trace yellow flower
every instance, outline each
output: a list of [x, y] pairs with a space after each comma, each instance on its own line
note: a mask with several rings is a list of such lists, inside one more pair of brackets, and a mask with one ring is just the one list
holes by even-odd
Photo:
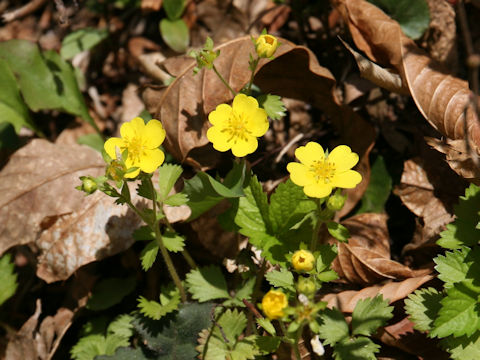
[[268, 34], [263, 34], [265, 35], [261, 35], [256, 39], [255, 43], [256, 51], [259, 57], [265, 58], [269, 58], [272, 57], [276, 50], [278, 46], [278, 42], [277, 38], [273, 36]]
[[288, 306], [288, 301], [286, 296], [283, 292], [271, 289], [263, 298], [262, 301], [262, 306], [264, 314], [270, 319], [276, 319], [280, 318], [284, 316], [283, 309]]
[[163, 163], [165, 156], [163, 152], [158, 148], [165, 139], [166, 133], [160, 121], [152, 119], [145, 125], [144, 120], [138, 117], [131, 121], [123, 124], [120, 129], [121, 138], [113, 137], [107, 140], [104, 145], [105, 152], [112, 158], [117, 159], [116, 148], [122, 153], [126, 150], [128, 151], [128, 156], [125, 163], [127, 170], [134, 167], [140, 168], [125, 175], [126, 178], [135, 178], [139, 174], [141, 170], [147, 173], [152, 173]]
[[356, 171], [350, 169], [356, 165], [359, 159], [358, 155], [352, 152], [349, 146], [342, 145], [338, 146], [331, 151], [327, 158], [323, 149], [317, 142], [310, 142], [296, 149], [295, 154], [296, 158], [300, 160], [300, 163], [292, 162], [287, 165], [287, 169], [290, 174], [292, 182], [300, 186], [304, 187], [304, 191], [307, 196], [318, 198], [322, 198], [328, 196], [334, 187], [343, 188], [353, 188], [361, 182], [362, 176]]
[[292, 264], [296, 271], [311, 271], [314, 267], [315, 262], [315, 258], [311, 252], [306, 250], [298, 250], [293, 254], [292, 259]]
[[213, 143], [213, 147], [220, 152], [224, 152], [231, 149], [233, 154], [238, 157], [242, 157], [254, 152], [258, 146], [257, 137], [263, 136], [268, 129], [269, 125], [266, 112], [264, 109], [259, 108], [257, 100], [255, 98], [242, 94], [237, 94], [234, 99], [232, 106], [225, 104], [218, 105], [215, 110], [210, 113], [208, 117], [209, 121], [213, 126], [208, 129], [207, 134], [208, 140]]

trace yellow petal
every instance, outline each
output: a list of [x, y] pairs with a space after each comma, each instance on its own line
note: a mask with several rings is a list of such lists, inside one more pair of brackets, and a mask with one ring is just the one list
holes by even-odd
[[233, 101], [232, 108], [233, 106], [233, 111], [240, 113], [244, 113], [246, 114], [255, 109], [259, 107], [257, 100], [254, 97], [248, 96], [244, 94], [239, 94], [237, 95], [236, 95]]
[[128, 139], [134, 137], [141, 136], [144, 128], [145, 124], [142, 118], [138, 117], [137, 117], [128, 122], [125, 123], [121, 126], [120, 131], [121, 137], [124, 139]]
[[250, 131], [253, 136], [259, 137], [264, 135], [267, 131], [269, 127], [269, 123], [267, 118], [267, 114], [265, 110], [257, 107], [254, 111], [250, 111], [248, 115], [249, 116], [247, 122], [246, 128]]
[[296, 157], [299, 161], [307, 166], [311, 166], [314, 161], [322, 161], [325, 155], [322, 146], [315, 142], [310, 142], [303, 146], [296, 149], [295, 154]]
[[117, 158], [116, 153], [116, 148], [119, 148], [120, 152], [123, 151], [120, 149], [125, 148], [125, 142], [121, 139], [116, 137], [112, 137], [107, 140], [104, 145], [104, 148], [106, 152], [112, 159], [116, 159]]
[[246, 139], [238, 139], [236, 143], [233, 143], [232, 148], [232, 154], [238, 157], [242, 157], [254, 152], [257, 148], [258, 146], [258, 142], [256, 137], [252, 136], [247, 136]]
[[225, 123], [229, 120], [232, 111], [232, 107], [226, 104], [221, 104], [217, 106], [215, 110], [210, 113], [208, 117], [209, 121], [212, 125], [221, 125]]
[[352, 170], [348, 170], [340, 173], [336, 173], [333, 179], [332, 180], [332, 184], [334, 187], [345, 188], [353, 188], [357, 186], [362, 180], [362, 178], [361, 174], [356, 171]]
[[142, 143], [149, 149], [154, 149], [159, 147], [163, 142], [165, 138], [166, 133], [163, 127], [161, 122], [155, 119], [151, 119], [146, 125], [143, 130], [142, 137]]
[[140, 169], [138, 169], [134, 171], [124, 175], [125, 178], [134, 178], [138, 176], [140, 172]]
[[332, 189], [332, 185], [328, 184], [320, 183], [314, 183], [316, 184], [311, 184], [304, 187], [304, 191], [306, 195], [310, 197], [321, 198], [328, 196], [331, 193]]
[[207, 138], [213, 145], [213, 146], [217, 151], [224, 152], [232, 148], [232, 143], [228, 142], [228, 138], [226, 134], [221, 132], [222, 128], [218, 126], [212, 126], [214, 127], [210, 127], [207, 131]]
[[340, 145], [333, 149], [331, 153], [328, 156], [328, 161], [335, 164], [336, 170], [341, 172], [350, 169], [357, 164], [359, 158], [357, 154], [351, 151], [350, 147], [344, 145]]
[[290, 179], [291, 177], [292, 182], [299, 186], [304, 186], [310, 184], [315, 183], [314, 176], [312, 172], [308, 170], [308, 167], [300, 163], [292, 162], [287, 165], [287, 170], [290, 174]]
[[152, 150], [145, 150], [140, 158], [139, 162], [139, 166], [141, 170], [147, 173], [151, 173], [155, 171], [163, 162], [165, 158], [164, 153], [159, 149], [154, 149]]

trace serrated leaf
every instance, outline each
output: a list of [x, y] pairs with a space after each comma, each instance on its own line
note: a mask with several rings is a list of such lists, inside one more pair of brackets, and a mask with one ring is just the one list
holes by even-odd
[[347, 324], [343, 315], [339, 310], [335, 308], [332, 309], [326, 308], [319, 316], [321, 323], [319, 326], [319, 331], [318, 336], [324, 340], [324, 344], [329, 345], [334, 345], [343, 339], [349, 336], [349, 329]]
[[409, 37], [415, 40], [421, 37], [428, 27], [430, 20], [430, 13], [428, 5], [425, 0], [367, 0], [370, 2], [381, 8], [383, 10], [400, 24], [403, 32]]
[[185, 245], [184, 242], [184, 238], [177, 233], [166, 231], [162, 236], [163, 241], [164, 245], [167, 249], [168, 250], [172, 252], [176, 252], [183, 251]]
[[479, 328], [480, 322], [480, 310], [477, 301], [479, 294], [472, 285], [466, 282], [456, 283], [451, 288], [447, 290], [447, 296], [443, 298], [441, 302], [442, 306], [438, 313], [438, 316], [434, 323], [434, 330], [430, 333], [432, 337], [438, 337], [442, 338], [451, 335], [457, 337], [465, 335], [470, 336]]
[[334, 221], [329, 221], [325, 224], [327, 225], [327, 229], [330, 235], [331, 235], [336, 239], [342, 242], [347, 242], [350, 237], [350, 233], [346, 227]]
[[[136, 190], [138, 194], [139, 195], [147, 199], [152, 200], [154, 197], [154, 190], [152, 186], [150, 185], [151, 181], [150, 179], [150, 175], [144, 175], [141, 177], [141, 181], [138, 185]], [[128, 189], [128, 185], [126, 188]]]
[[15, 294], [15, 292], [18, 286], [17, 279], [17, 275], [14, 271], [14, 263], [11, 262], [11, 254], [4, 254], [0, 259], [0, 306], [8, 299]]
[[290, 291], [295, 292], [294, 278], [292, 273], [284, 268], [279, 269], [281, 270], [274, 270], [270, 272], [265, 275], [266, 280], [274, 287], [280, 287], [286, 289]]
[[469, 264], [465, 260], [470, 251], [470, 249], [466, 247], [462, 247], [461, 249], [452, 251], [445, 252], [445, 256], [439, 255], [433, 259], [436, 264], [435, 269], [439, 274], [438, 278], [446, 283], [443, 285], [447, 288], [452, 287], [454, 283], [462, 281], [466, 279], [466, 276], [469, 269]]
[[433, 288], [417, 290], [405, 299], [405, 310], [413, 324], [415, 329], [421, 331], [431, 331], [434, 321], [436, 318], [441, 307], [440, 301], [443, 299], [443, 295]]
[[154, 232], [149, 226], [145, 225], [138, 228], [133, 231], [132, 236], [136, 241], [144, 241], [155, 240], [155, 236]]
[[392, 178], [387, 169], [384, 159], [380, 154], [375, 160], [371, 168], [370, 182], [362, 198], [360, 206], [356, 213], [380, 213], [384, 212], [384, 207], [390, 195], [392, 188]]
[[159, 189], [158, 193], [159, 195], [159, 201], [163, 201], [168, 198], [169, 193], [173, 188], [176, 182], [181, 175], [183, 171], [182, 166], [171, 164], [165, 163], [158, 169], [159, 181], [158, 179]]
[[163, 7], [167, 15], [167, 16], [170, 20], [174, 20], [179, 19], [181, 15], [183, 12], [185, 5], [185, 0], [163, 0]]
[[266, 233], [269, 228], [268, 202], [266, 194], [264, 193], [261, 185], [256, 176], [252, 176], [247, 187], [244, 190], [245, 196], [239, 199], [238, 207], [234, 219], [235, 223], [243, 230], [245, 235], [255, 232]]
[[148, 300], [142, 296], [139, 297], [138, 302], [138, 307], [140, 312], [146, 316], [150, 318], [155, 320], [159, 320], [167, 314], [177, 310], [180, 303], [180, 297], [179, 290], [175, 289], [177, 291], [173, 291], [168, 294], [163, 294], [163, 299], [162, 303], [157, 302]]
[[323, 244], [319, 246], [317, 259], [316, 262], [316, 269], [318, 273], [319, 273], [327, 269], [329, 269], [333, 261], [336, 257], [338, 253], [338, 249], [337, 249], [336, 245]]
[[123, 314], [118, 316], [115, 320], [110, 323], [107, 330], [107, 334], [111, 334], [128, 339], [133, 335], [133, 326], [131, 323], [133, 320], [133, 316], [127, 314]]
[[260, 326], [271, 335], [274, 336], [276, 335], [276, 331], [275, 328], [271, 322], [268, 318], [257, 318], [256, 321], [259, 326]]
[[124, 347], [129, 345], [129, 341], [123, 337], [118, 336], [114, 335], [110, 335], [106, 336], [95, 334], [96, 335], [91, 335], [81, 338], [74, 347], [70, 350], [71, 355], [74, 360], [93, 360], [98, 355], [112, 355], [116, 349], [123, 346]]
[[113, 355], [104, 355], [98, 356], [93, 360], [154, 360], [157, 358], [145, 352], [140, 348], [135, 348], [119, 347], [114, 353]]
[[159, 246], [157, 240], [152, 240], [145, 246], [140, 255], [141, 262], [143, 270], [146, 271], [150, 269], [153, 265], [156, 259], [158, 254]]
[[269, 117], [274, 120], [279, 120], [286, 115], [286, 109], [284, 104], [281, 99], [281, 97], [277, 95], [268, 94], [264, 94], [260, 96], [259, 95], [258, 100], [259, 104], [266, 112]]
[[210, 327], [211, 319], [212, 304], [187, 303], [181, 305], [178, 311], [168, 315], [161, 321], [154, 320], [144, 317], [140, 314], [135, 314], [133, 323], [136, 333], [138, 333], [141, 339], [140, 341], [156, 354], [156, 360], [191, 360], [196, 358], [198, 354], [195, 348], [197, 342], [198, 334], [201, 330]]
[[363, 335], [368, 336], [374, 334], [378, 328], [384, 326], [386, 323], [392, 316], [393, 307], [388, 305], [388, 301], [383, 299], [383, 295], [379, 295], [375, 297], [363, 299], [358, 301], [352, 314], [352, 335]]
[[480, 357], [480, 332], [476, 331], [471, 337], [464, 336], [456, 338], [450, 336], [440, 342], [448, 351], [451, 355], [451, 359], [456, 360], [478, 360]]
[[273, 337], [265, 336], [256, 336], [255, 338], [255, 342], [256, 346], [260, 351], [264, 355], [272, 353], [277, 350], [281, 342], [281, 337], [271, 336]]
[[126, 278], [109, 278], [101, 280], [99, 283], [95, 285], [92, 295], [89, 299], [86, 306], [88, 309], [97, 311], [106, 309], [121, 302], [123, 298], [134, 290], [136, 285], [136, 281], [134, 275]]
[[83, 28], [66, 35], [62, 41], [62, 46], [60, 52], [61, 57], [67, 60], [72, 58], [76, 55], [84, 51], [89, 50], [94, 47], [108, 37], [108, 29]]
[[189, 34], [189, 30], [186, 24], [182, 19], [174, 20], [163, 18], [160, 22], [160, 32], [163, 40], [170, 48], [179, 53], [184, 53], [189, 45], [190, 39]]
[[[228, 309], [217, 319], [217, 323], [222, 327], [224, 334], [230, 343], [236, 343], [237, 337], [241, 335], [245, 329], [247, 323], [247, 319], [245, 313], [241, 312], [236, 309]], [[217, 328], [214, 332], [218, 331], [218, 335], [221, 335]]]
[[244, 307], [243, 299], [250, 300], [253, 292], [256, 280], [256, 279], [257, 278], [253, 277], [248, 280], [245, 283], [235, 294], [234, 298], [230, 301], [228, 300], [224, 302], [224, 306], [239, 306]]
[[2, 90], [0, 93], [0, 122], [8, 122], [14, 126], [16, 134], [24, 126], [32, 129], [36, 129], [31, 119], [27, 106], [21, 97], [17, 82], [13, 73], [6, 62], [0, 58], [0, 82], [2, 85]]
[[171, 206], [179, 206], [187, 204], [189, 199], [187, 195], [183, 193], [177, 193], [170, 196], [164, 200], [164, 204]]
[[334, 354], [335, 360], [377, 360], [375, 355], [380, 349], [380, 345], [376, 344], [368, 338], [362, 336], [355, 338], [345, 338], [336, 344], [334, 348]]
[[317, 279], [322, 282], [329, 282], [335, 280], [339, 278], [338, 274], [333, 270], [326, 270], [328, 271], [324, 271], [318, 274], [317, 275]]
[[440, 233], [440, 238], [437, 242], [437, 244], [445, 248], [452, 249], [459, 249], [462, 245], [471, 246], [475, 245], [480, 237], [480, 229], [475, 229], [480, 219], [479, 215], [480, 207], [480, 188], [472, 183], [469, 188], [466, 189], [465, 196], [459, 198], [459, 204], [455, 208], [455, 214], [457, 218], [453, 223], [447, 225], [447, 230]]
[[203, 302], [215, 299], [230, 298], [227, 288], [227, 285], [224, 277], [219, 267], [211, 266], [192, 270], [186, 277], [186, 281], [187, 287], [193, 298], [201, 302]]

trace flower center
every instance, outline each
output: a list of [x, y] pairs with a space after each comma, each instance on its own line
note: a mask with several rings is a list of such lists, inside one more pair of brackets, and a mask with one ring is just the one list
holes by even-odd
[[265, 36], [265, 38], [264, 38], [266, 43], [270, 44], [268, 45], [273, 45], [274, 41], [274, 39], [270, 36]]
[[322, 181], [326, 184], [331, 182], [335, 174], [336, 169], [335, 167], [335, 163], [330, 162], [325, 159], [314, 161], [309, 170], [314, 173], [315, 180], [318, 182]]
[[246, 125], [244, 114], [232, 111], [228, 121], [228, 125], [222, 131], [229, 135], [227, 142], [233, 141], [236, 144], [238, 140], [242, 140], [246, 141], [248, 136], [252, 133], [248, 130], [245, 125]]
[[136, 163], [140, 161], [140, 158], [144, 151], [146, 149], [141, 137], [139, 136], [134, 136], [126, 141], [126, 147], [128, 150], [128, 157], [133, 161], [131, 162]]

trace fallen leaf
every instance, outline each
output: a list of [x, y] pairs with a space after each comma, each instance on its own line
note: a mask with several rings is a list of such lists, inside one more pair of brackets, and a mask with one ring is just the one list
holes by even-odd
[[99, 175], [104, 169], [105, 165], [99, 153], [84, 146], [53, 144], [45, 140], [36, 139], [13, 154], [9, 162], [0, 172], [0, 222], [0, 255], [12, 246], [35, 242], [42, 230], [42, 222], [48, 218], [52, 219], [51, 223], [60, 217], [70, 213], [81, 207], [86, 195], [74, 189], [80, 182], [78, 177], [88, 174], [95, 176]]
[[366, 287], [359, 291], [351, 290], [345, 291], [335, 294], [331, 293], [325, 295], [319, 300], [327, 302], [329, 308], [335, 307], [343, 312], [352, 313], [358, 301], [367, 298], [372, 298], [382, 293], [384, 299], [388, 299], [390, 304], [406, 297], [422, 285], [434, 277], [431, 275], [422, 275], [424, 276], [414, 277], [398, 282], [391, 282], [381, 285], [377, 285]]

